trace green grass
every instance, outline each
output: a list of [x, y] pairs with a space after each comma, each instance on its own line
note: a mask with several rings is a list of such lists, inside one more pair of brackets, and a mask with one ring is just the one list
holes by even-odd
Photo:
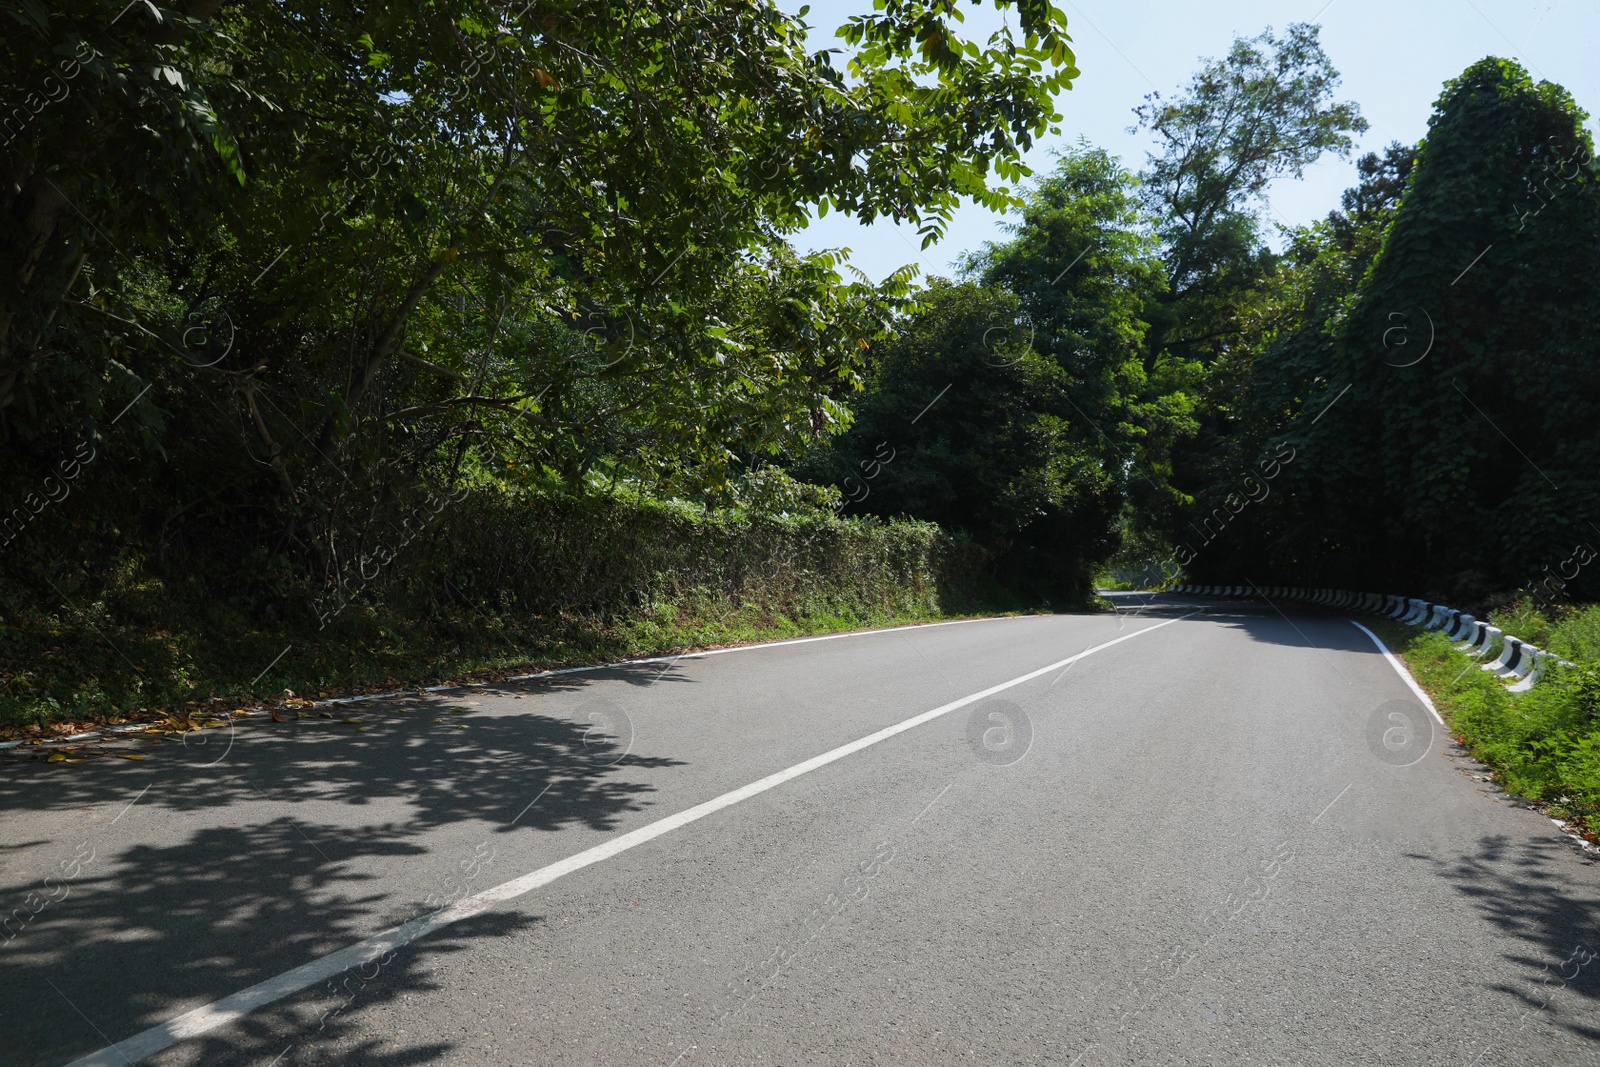
[[1593, 607], [1552, 620], [1519, 605], [1492, 615], [1495, 625], [1575, 661], [1576, 668], [1554, 668], [1525, 693], [1510, 693], [1497, 677], [1478, 668], [1482, 662], [1457, 651], [1442, 633], [1414, 629], [1381, 619], [1375, 628], [1405, 661], [1434, 702], [1451, 730], [1473, 756], [1489, 766], [1505, 789], [1536, 802], [1552, 816], [1575, 823], [1592, 840], [1600, 840], [1600, 720], [1600, 656], [1600, 608]]

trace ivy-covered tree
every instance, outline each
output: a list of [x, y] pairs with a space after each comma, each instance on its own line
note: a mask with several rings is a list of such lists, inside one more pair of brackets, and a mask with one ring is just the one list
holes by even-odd
[[[1306, 511], [1317, 504], [1309, 495], [1285, 492], [1295, 477], [1278, 480], [1288, 465], [1282, 457], [1300, 455], [1290, 438], [1301, 441], [1296, 421], [1308, 398], [1325, 385], [1332, 328], [1342, 317], [1381, 244], [1404, 187], [1395, 178], [1409, 174], [1416, 150], [1392, 143], [1382, 155], [1370, 153], [1357, 162], [1359, 184], [1343, 193], [1341, 207], [1319, 222], [1293, 230], [1265, 291], [1276, 325], [1250, 360], [1227, 360], [1211, 372], [1212, 415], [1203, 448], [1184, 443], [1186, 473], [1195, 487], [1192, 502], [1168, 521], [1165, 540], [1172, 555], [1158, 562], [1169, 579], [1182, 567], [1195, 576], [1255, 577], [1292, 542], [1315, 555], [1323, 519]], [[1231, 520], [1240, 501], [1248, 501], [1249, 519], [1236, 523]], [[1219, 387], [1224, 374], [1230, 379], [1226, 391]]]
[[[1298, 442], [1301, 456], [1276, 486], [1283, 512], [1263, 507], [1247, 537], [1220, 545], [1210, 564], [1218, 574], [1248, 558], [1257, 572], [1309, 584], [1425, 588], [1464, 597], [1523, 584], [1571, 557], [1574, 544], [1598, 536], [1600, 491], [1593, 464], [1600, 439], [1600, 194], [1583, 114], [1560, 86], [1533, 82], [1515, 62], [1490, 57], [1446, 84], [1398, 204], [1392, 211], [1377, 254], [1353, 298], [1323, 306], [1257, 367], [1263, 422], [1275, 417]], [[1595, 595], [1595, 575], [1571, 574], [1573, 592]], [[1329, 231], [1326, 247], [1345, 256]]]

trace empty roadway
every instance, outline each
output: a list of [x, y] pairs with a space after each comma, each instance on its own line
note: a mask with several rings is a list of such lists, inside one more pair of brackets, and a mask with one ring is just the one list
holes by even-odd
[[[207, 732], [206, 744], [141, 744], [146, 760], [0, 767], [0, 904], [13, 915], [0, 951], [0, 1062], [35, 1065], [136, 1060], [159, 1064], [726, 1064], [1584, 1064], [1600, 1062], [1600, 870], [1542, 815], [1508, 801], [1452, 745], [1366, 634], [1341, 617], [1201, 598], [1128, 595], [1119, 614], [1037, 616], [922, 627], [631, 665], [394, 701], [279, 725], [253, 720]], [[175, 1041], [149, 1038], [148, 1031], [454, 903], [458, 920], [362, 965]], [[1091, 654], [840, 755], [841, 747], [1093, 649]], [[525, 890], [515, 880], [581, 855], [594, 861]], [[473, 904], [508, 882], [519, 895]], [[740, 789], [798, 767], [752, 795]]]

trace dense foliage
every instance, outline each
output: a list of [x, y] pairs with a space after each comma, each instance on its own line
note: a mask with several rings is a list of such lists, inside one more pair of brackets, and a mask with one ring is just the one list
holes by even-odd
[[[1171, 573], [1196, 558], [1180, 530], [1193, 515], [1187, 507], [1225, 478], [1224, 501], [1235, 501], [1240, 476], [1274, 477], [1294, 451], [1274, 444], [1265, 458], [1247, 457], [1236, 471], [1241, 399], [1250, 393], [1256, 355], [1318, 298], [1262, 239], [1264, 191], [1273, 178], [1296, 175], [1326, 151], [1346, 153], [1365, 124], [1354, 104], [1335, 99], [1339, 77], [1321, 47], [1316, 26], [1300, 24], [1237, 42], [1223, 59], [1206, 62], [1175, 100], [1154, 95], [1138, 111], [1139, 123], [1154, 133], [1157, 149], [1137, 179], [1104, 152], [1081, 144], [1030, 189], [1010, 240], [967, 257], [968, 274], [995, 295], [931, 298], [910, 321], [871, 380], [858, 425], [832, 451], [831, 478], [866, 512], [913, 515], [971, 531], [993, 548], [1002, 565], [1015, 547], [1018, 573], [1036, 574], [1053, 591], [1085, 587], [1092, 572], [1120, 550], [1123, 561], [1164, 554]], [[917, 398], [951, 383], [952, 406], [966, 405], [980, 423], [925, 426], [910, 452], [898, 444]], [[1022, 357], [995, 358], [1000, 344], [1042, 356], [1059, 374], [1024, 389], [982, 365], [1026, 366]], [[871, 452], [893, 446], [900, 469], [869, 489], [850, 485], [880, 460]], [[1000, 441], [1025, 429], [1044, 442], [1024, 459]], [[1016, 507], [1025, 485], [1042, 501], [1029, 511]], [[1362, 202], [1348, 208], [1363, 226], [1374, 208]]]
[[808, 474], [838, 478], [852, 513], [911, 515], [969, 532], [998, 557], [1002, 575], [1047, 603], [1082, 603], [1088, 595], [1089, 565], [1110, 553], [1110, 530], [1119, 502], [1118, 489], [1102, 460], [1103, 449], [1074, 432], [1070, 374], [1013, 335], [1020, 304], [1014, 295], [976, 285], [936, 282], [916, 315], [880, 356], [854, 426], [834, 447], [816, 457]]
[[[0, 579], [0, 729], [44, 719], [79, 721], [206, 704], [212, 695], [237, 708], [289, 688], [301, 693], [368, 691], [627, 658], [667, 650], [913, 621], [995, 605], [981, 550], [928, 524], [843, 521], [825, 514], [782, 519], [625, 496], [472, 493], [449, 507], [405, 549], [399, 565], [379, 566], [383, 551], [353, 573], [348, 604], [326, 595], [316, 602], [327, 623], [302, 607], [318, 590], [289, 572], [272, 574], [278, 596], [228, 596], [209, 571], [179, 566], [115, 537], [17, 545]], [[104, 506], [98, 497], [75, 495], [61, 506], [74, 519]], [[95, 561], [93, 567], [59, 567], [63, 553]]]
[[[669, 501], [731, 515], [827, 513], [828, 489], [795, 483], [781, 463], [848, 425], [865, 358], [910, 296], [910, 269], [876, 282], [845, 271], [838, 253], [797, 254], [786, 239], [818, 212], [912, 221], [933, 241], [965, 197], [994, 208], [1015, 203], [1021, 154], [1058, 119], [1054, 97], [1077, 76], [1061, 10], [1044, 0], [996, 0], [1012, 17], [987, 40], [964, 40], [957, 0], [888, 0], [842, 27], [843, 52], [812, 51], [804, 22], [768, 0], [545, 0], [516, 6], [481, 0], [138, 0], [119, 9], [86, 0], [0, 2], [5, 180], [0, 196], [0, 513], [7, 561], [4, 620], [27, 631], [3, 673], [14, 697], [30, 651], [102, 632], [179, 633], [199, 593], [269, 635], [310, 629], [326, 642], [354, 641], [355, 620], [372, 611], [399, 627], [383, 588], [486, 588], [499, 565], [469, 580], [455, 555], [427, 547], [465, 515], [497, 515], [498, 544], [537, 558], [543, 518], [600, 497]], [[659, 525], [660, 554], [690, 545], [710, 554], [688, 570], [709, 574], [773, 548], [753, 526], [730, 538], [696, 537]], [[632, 568], [659, 557], [600, 539], [634, 592], [597, 602], [602, 613], [635, 611], [658, 577]], [[323, 673], [302, 642], [261, 683]], [[181, 671], [198, 688], [232, 679]], [[905, 577], [882, 557], [883, 581]]]
[[1368, 129], [1355, 104], [1334, 99], [1340, 77], [1321, 46], [1316, 24], [1291, 24], [1281, 36], [1269, 29], [1254, 39], [1237, 39], [1225, 58], [1205, 62], [1182, 93], [1171, 101], [1154, 92], [1136, 112], [1139, 126], [1150, 130], [1158, 145], [1142, 175], [1142, 192], [1153, 228], [1162, 240], [1168, 281], [1154, 342], [1211, 365], [1247, 346], [1259, 327], [1253, 322], [1261, 301], [1252, 298], [1277, 261], [1260, 236], [1266, 189], [1275, 178], [1300, 175], [1325, 152], [1349, 153], [1355, 135]]
[[1593, 841], [1600, 839], [1600, 669], [1600, 607], [1592, 607], [1569, 613], [1560, 620], [1541, 619], [1525, 610], [1494, 618], [1510, 632], [1534, 634], [1541, 645], [1577, 660], [1577, 666], [1549, 671], [1525, 694], [1511, 694], [1494, 675], [1470, 668], [1442, 634], [1424, 630], [1392, 635], [1419, 680], [1429, 688], [1463, 746], [1494, 769], [1497, 779], [1513, 792], [1536, 801], [1553, 817], [1574, 822]]
[[1148, 515], [1166, 514], [1176, 499], [1169, 483], [1171, 446], [1192, 428], [1192, 388], [1198, 365], [1154, 344], [1148, 320], [1157, 315], [1168, 293], [1159, 243], [1142, 224], [1137, 201], [1138, 181], [1106, 152], [1080, 145], [1032, 189], [1010, 242], [988, 247], [969, 259], [969, 269], [985, 282], [1016, 294], [1032, 346], [1066, 372], [1069, 423], [1078, 447], [1099, 455], [1101, 467], [1121, 497]]
[[1557, 590], [1592, 598], [1600, 587], [1573, 554], [1594, 537], [1600, 494], [1594, 468], [1600, 383], [1595, 324], [1600, 307], [1600, 200], [1582, 113], [1558, 86], [1534, 83], [1513, 62], [1488, 59], [1447, 85], [1412, 167], [1401, 152], [1367, 164], [1367, 183], [1346, 200], [1355, 211], [1298, 235], [1294, 271], [1303, 296], [1295, 321], [1258, 358], [1225, 452], [1241, 466], [1274, 435], [1292, 436], [1302, 453], [1248, 526], [1208, 551], [1201, 568], [1316, 584], [1423, 588], [1469, 598], [1554, 577]]
[[5, 66], [14, 75], [5, 190], [0, 193], [0, 429], [8, 448], [7, 491], [25, 501], [37, 478], [84, 439], [139, 492], [104, 501], [115, 523], [199, 549], [221, 541], [229, 558], [286, 556], [342, 590], [345, 574], [437, 494], [472, 486], [637, 484], [661, 495], [735, 503], [768, 456], [803, 447], [847, 423], [861, 356], [907, 293], [908, 272], [876, 285], [841, 277], [839, 256], [795, 254], [784, 239], [816, 211], [914, 220], [934, 239], [963, 195], [999, 207], [1024, 172], [1017, 155], [1057, 117], [1052, 98], [1075, 75], [1061, 11], [1037, 0], [1010, 2], [1021, 22], [980, 43], [959, 38], [954, 0], [895, 0], [850, 21], [848, 68], [806, 48], [804, 24], [769, 3], [549, 2], [513, 9], [480, 0], [383, 4], [192, 0], [170, 7], [139, 1], [118, 14], [82, 0], [52, 7], [16, 0], [6, 5]]

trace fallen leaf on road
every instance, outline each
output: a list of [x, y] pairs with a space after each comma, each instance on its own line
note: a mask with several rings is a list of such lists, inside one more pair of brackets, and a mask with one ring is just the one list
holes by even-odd
[[123, 754], [118, 754], [120, 758], [141, 761], [145, 759], [144, 755], [127, 753], [121, 753]]

